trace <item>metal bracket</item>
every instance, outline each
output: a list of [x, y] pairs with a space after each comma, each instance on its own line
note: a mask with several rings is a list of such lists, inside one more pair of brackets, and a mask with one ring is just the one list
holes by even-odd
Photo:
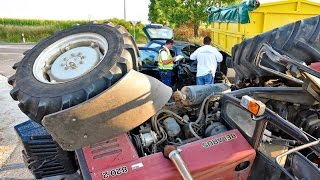
[[304, 62], [295, 60], [287, 56], [283, 55], [282, 55], [271, 47], [271, 46], [266, 43], [264, 43], [261, 47], [254, 61], [257, 66], [271, 73], [284, 78], [303, 85], [303, 81], [297, 78], [290, 76], [275, 70], [262, 65], [261, 63], [264, 55], [266, 55], [271, 61], [275, 63], [283, 66], [292, 69], [296, 69], [297, 71], [301, 71], [306, 72], [319, 78], [320, 76], [320, 72], [317, 71], [307, 66]]
[[[286, 152], [276, 157], [276, 163], [278, 167], [279, 168], [289, 177], [293, 180], [297, 179], [296, 177], [287, 171], [284, 167], [280, 165], [280, 162], [281, 158], [286, 156], [292, 153], [296, 153], [300, 150], [314, 146], [319, 145], [320, 143], [320, 139], [317, 140], [303, 145], [302, 145], [289, 150]], [[316, 172], [319, 177], [320, 171], [320, 170], [315, 167], [310, 166], [313, 170], [313, 172]], [[307, 160], [304, 156], [305, 161], [307, 161]], [[302, 155], [301, 157], [303, 157]], [[316, 176], [315, 174], [314, 176]]]

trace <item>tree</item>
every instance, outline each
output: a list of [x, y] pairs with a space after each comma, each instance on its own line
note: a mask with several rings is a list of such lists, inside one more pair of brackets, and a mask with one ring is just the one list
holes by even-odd
[[169, 25], [169, 23], [168, 19], [164, 14], [164, 12], [162, 8], [160, 8], [161, 4], [161, 1], [159, 0], [150, 0], [149, 9], [148, 17], [149, 15], [149, 21], [153, 22], [154, 23], [158, 23], [162, 24]]
[[208, 14], [204, 11], [209, 7], [214, 5], [217, 3], [221, 4], [224, 3], [230, 4], [235, 2], [238, 0], [150, 0], [149, 11], [149, 21], [156, 23], [162, 23], [168, 25], [174, 26], [178, 26], [188, 21], [193, 22], [194, 36], [197, 37], [199, 28], [201, 21], [206, 21]]
[[207, 17], [206, 8], [210, 7], [210, 6], [214, 5], [214, 3], [213, 1], [201, 0], [185, 0], [184, 2], [185, 4], [183, 5], [187, 8], [185, 9], [189, 9], [189, 17], [193, 22], [194, 28], [193, 26], [194, 32], [194, 36], [197, 37], [198, 37], [199, 26], [200, 26], [201, 21], [206, 21]]

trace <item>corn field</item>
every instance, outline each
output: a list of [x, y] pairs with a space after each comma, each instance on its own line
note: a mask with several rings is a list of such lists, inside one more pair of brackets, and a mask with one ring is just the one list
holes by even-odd
[[[56, 20], [46, 20], [24, 19], [18, 19], [2, 18], [0, 21], [0, 42], [11, 42], [15, 43], [28, 42], [36, 42], [51, 35], [55, 32], [61, 30], [69, 28], [76, 24], [86, 24], [88, 21], [83, 21], [79, 20], [79, 21], [68, 20], [64, 21]], [[112, 19], [108, 20], [101, 20], [97, 23], [102, 23], [107, 21], [124, 26], [128, 29], [129, 32], [133, 34], [133, 28], [130, 22], [118, 19]], [[137, 43], [146, 43], [146, 38], [142, 30], [143, 24], [138, 24], [136, 28], [136, 39]]]

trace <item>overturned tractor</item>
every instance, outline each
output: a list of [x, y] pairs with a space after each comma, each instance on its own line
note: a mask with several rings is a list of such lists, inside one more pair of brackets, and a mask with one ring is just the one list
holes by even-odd
[[[16, 130], [24, 143], [23, 157], [27, 166], [37, 178], [75, 173], [79, 168], [78, 175], [85, 179], [219, 179], [282, 179], [295, 178], [320, 179], [319, 162], [319, 100], [319, 82], [320, 72], [307, 66], [320, 59], [320, 17], [318, 16], [284, 26], [255, 38], [246, 40], [234, 48], [233, 55], [237, 82], [231, 88], [229, 84], [218, 84], [199, 86], [187, 86], [172, 94], [172, 90], [157, 80], [139, 72], [139, 53], [133, 39], [123, 27], [110, 24], [91, 24], [78, 26], [59, 32], [44, 40], [27, 52], [23, 60], [14, 66], [16, 74], [8, 80], [13, 87], [11, 93], [12, 98], [18, 101], [20, 109], [32, 120], [16, 126]], [[287, 36], [288, 41], [276, 41]], [[311, 49], [297, 48], [299, 44]], [[293, 32], [297, 40], [290, 40]], [[305, 29], [313, 29], [306, 33]], [[168, 103], [170, 98], [174, 99]]]

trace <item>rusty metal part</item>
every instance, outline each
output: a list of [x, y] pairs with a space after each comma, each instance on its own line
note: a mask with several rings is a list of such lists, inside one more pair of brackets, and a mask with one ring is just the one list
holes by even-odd
[[138, 72], [131, 70], [131, 71], [110, 88], [106, 90], [99, 95], [89, 100], [74, 107], [52, 114], [45, 116], [42, 122], [43, 124], [54, 138], [64, 150], [75, 150], [85, 146], [91, 145], [127, 132], [141, 124], [147, 120], [165, 105], [171, 96], [172, 92], [171, 88], [165, 85], [156, 79]]
[[320, 87], [320, 80], [319, 78], [312, 75], [308, 73], [305, 72], [303, 73], [307, 78], [304, 83], [303, 86], [304, 89], [310, 93], [313, 97], [319, 101], [320, 101], [320, 95], [319, 97]]

